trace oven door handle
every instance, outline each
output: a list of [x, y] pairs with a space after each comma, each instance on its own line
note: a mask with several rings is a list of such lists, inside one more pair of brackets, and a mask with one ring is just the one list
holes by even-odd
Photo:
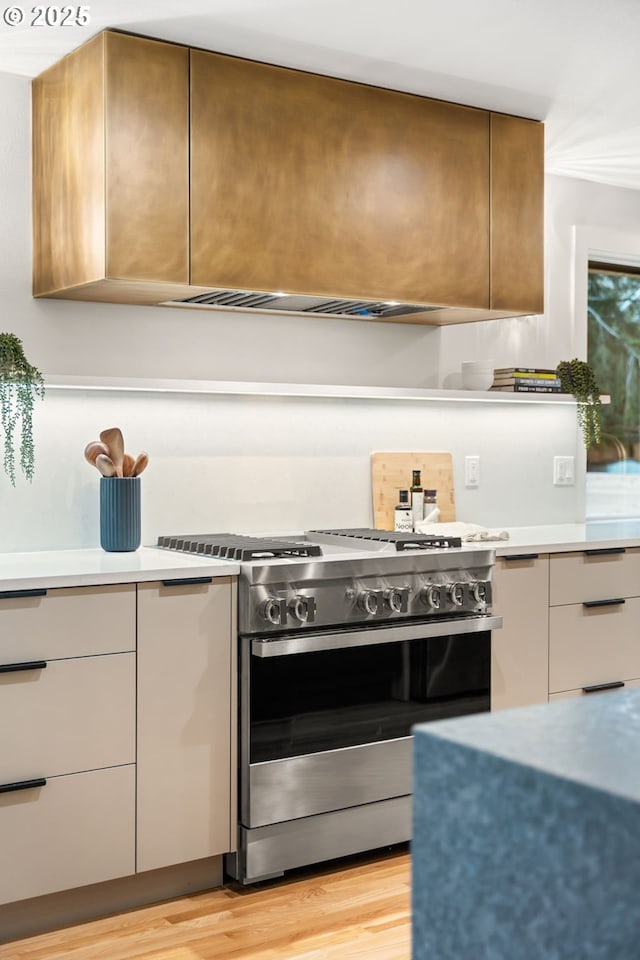
[[446, 636], [467, 634], [496, 629], [502, 626], [502, 616], [482, 615], [476, 617], [435, 620], [427, 623], [399, 625], [369, 629], [348, 630], [340, 632], [304, 634], [288, 637], [253, 639], [251, 645], [252, 655], [260, 657], [272, 657], [394, 642], [400, 642]]

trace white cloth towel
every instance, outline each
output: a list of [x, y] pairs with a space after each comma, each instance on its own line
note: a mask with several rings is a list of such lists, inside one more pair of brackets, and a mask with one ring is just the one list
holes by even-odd
[[469, 542], [500, 540], [509, 540], [509, 534], [507, 530], [489, 529], [476, 524], [465, 522], [451, 522], [435, 523], [424, 520], [416, 524], [416, 532], [435, 535], [460, 537], [462, 541]]

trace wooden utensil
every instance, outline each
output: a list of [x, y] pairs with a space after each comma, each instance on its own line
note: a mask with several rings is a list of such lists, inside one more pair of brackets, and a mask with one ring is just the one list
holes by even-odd
[[112, 477], [116, 475], [116, 469], [113, 462], [109, 456], [99, 453], [96, 458], [95, 465], [104, 477]]
[[133, 476], [133, 470], [135, 462], [133, 456], [125, 452], [123, 458], [123, 477], [127, 478]]
[[136, 459], [133, 467], [132, 476], [138, 476], [141, 474], [148, 464], [149, 458], [147, 452], [141, 452]]
[[97, 441], [93, 441], [86, 445], [84, 452], [84, 456], [88, 463], [95, 466], [96, 457], [100, 454], [108, 455], [108, 448], [104, 443]]
[[115, 427], [101, 431], [100, 435], [100, 439], [108, 448], [108, 455], [111, 459], [115, 468], [115, 475], [119, 477], [123, 476], [124, 445], [122, 432], [119, 428]]
[[376, 452], [371, 455], [371, 471], [374, 519], [374, 526], [379, 529], [394, 530], [394, 509], [397, 502], [399, 489], [409, 489], [411, 484], [412, 470], [420, 470], [423, 489], [436, 489], [441, 522], [456, 521], [452, 457], [449, 452]]

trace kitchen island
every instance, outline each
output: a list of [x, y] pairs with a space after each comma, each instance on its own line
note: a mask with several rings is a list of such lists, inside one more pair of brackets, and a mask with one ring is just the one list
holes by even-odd
[[640, 882], [640, 690], [600, 697], [420, 725], [414, 732], [413, 960], [603, 960], [637, 957], [640, 934], [637, 893]]

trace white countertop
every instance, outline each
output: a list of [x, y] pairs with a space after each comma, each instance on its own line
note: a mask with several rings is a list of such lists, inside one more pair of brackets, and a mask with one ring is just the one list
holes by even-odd
[[22, 590], [138, 582], [168, 579], [235, 576], [239, 573], [239, 564], [231, 561], [200, 558], [152, 547], [142, 547], [132, 552], [106, 552], [101, 549], [75, 549], [21, 553], [0, 553], [0, 590]]
[[496, 556], [506, 556], [527, 552], [546, 553], [640, 546], [640, 519], [638, 520], [600, 521], [583, 524], [560, 524], [506, 528], [509, 533], [509, 540], [501, 541], [488, 541], [483, 545], [496, 549]]
[[[237, 576], [241, 567], [237, 562], [198, 557], [152, 547], [142, 547], [133, 552], [110, 553], [97, 548], [15, 553], [0, 553], [0, 590], [22, 590], [152, 581], [166, 579]], [[465, 545], [465, 549], [495, 549], [497, 557], [529, 552], [546, 553], [640, 546], [640, 520], [601, 521], [584, 524], [558, 524], [507, 528], [510, 540], [479, 542]]]

